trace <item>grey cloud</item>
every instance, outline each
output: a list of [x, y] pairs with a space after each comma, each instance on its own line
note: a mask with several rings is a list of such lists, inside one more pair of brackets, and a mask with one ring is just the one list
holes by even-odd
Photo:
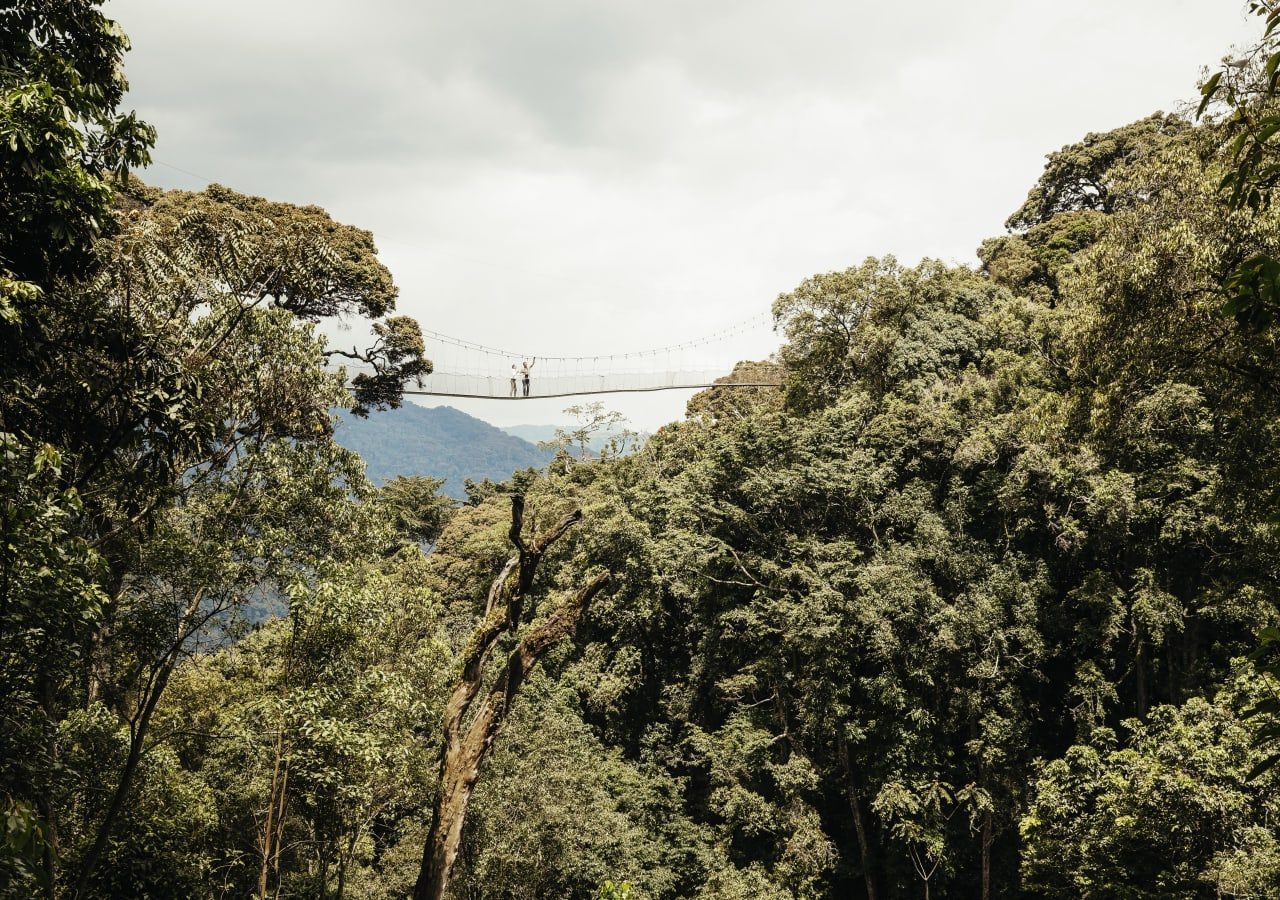
[[[375, 145], [386, 158], [498, 157], [528, 151], [531, 140], [576, 149], [606, 149], [613, 155], [650, 150], [653, 141], [635, 140], [637, 130], [687, 126], [678, 116], [685, 96], [651, 96], [649, 108], [614, 109], [620, 95], [656, 61], [679, 71], [684, 89], [748, 101], [755, 97], [857, 89], [869, 97], [955, 26], [956, 9], [926, 15], [919, 4], [780, 4], [775, 2], [610, 4], [580, 0], [537, 0], [527, 3], [368, 3], [264, 4], [233, 0], [214, 8], [151, 0], [119, 0], [111, 6], [140, 47], [130, 67], [139, 98], [160, 109], [201, 105], [214, 112], [211, 139], [251, 134], [330, 159], [355, 158]], [[969, 7], [968, 15], [1007, 6], [989, 2]]]
[[[135, 40], [127, 65], [134, 104], [159, 129], [158, 159], [243, 190], [327, 207], [335, 216], [373, 230], [402, 289], [402, 309], [442, 331], [499, 345], [545, 346], [548, 352], [668, 343], [672, 332], [704, 331], [758, 309], [814, 271], [845, 267], [872, 253], [965, 260], [1023, 198], [1046, 153], [1086, 133], [1126, 122], [1190, 95], [1198, 68], [1255, 30], [1234, 8], [1179, 0], [1084, 0], [1055, 4], [1008, 0], [928, 0], [907, 4], [842, 0], [646, 0], [474, 0], [468, 1], [348, 0], [112, 0], [107, 7]], [[146, 176], [164, 185], [196, 187], [202, 179], [157, 167]], [[674, 417], [682, 400], [661, 407]]]

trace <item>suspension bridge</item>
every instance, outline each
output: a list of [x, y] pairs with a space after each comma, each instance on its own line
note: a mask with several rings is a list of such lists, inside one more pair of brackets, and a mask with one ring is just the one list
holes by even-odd
[[[700, 338], [660, 348], [590, 356], [557, 356], [498, 348], [423, 329], [426, 355], [433, 363], [433, 373], [405, 386], [404, 393], [411, 395], [508, 400], [710, 388], [778, 388], [781, 384], [780, 369], [772, 363], [744, 363], [741, 353], [743, 343], [754, 340], [758, 350], [760, 334], [773, 326], [770, 314], [764, 313]], [[348, 365], [343, 367], [352, 374], [370, 370], [365, 367]]]

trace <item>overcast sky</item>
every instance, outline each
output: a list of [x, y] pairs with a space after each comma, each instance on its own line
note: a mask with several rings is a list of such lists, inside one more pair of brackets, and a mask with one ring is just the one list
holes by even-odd
[[[340, 219], [371, 230], [401, 289], [400, 309], [432, 329], [488, 344], [556, 355], [597, 354], [670, 344], [755, 315], [809, 274], [849, 267], [871, 254], [972, 263], [978, 242], [996, 233], [1037, 177], [1045, 154], [1086, 134], [1179, 106], [1192, 96], [1199, 69], [1258, 32], [1239, 0], [920, 0], [916, 2], [652, 0], [470, 0], [466, 2], [294, 0], [110, 0], [105, 8], [132, 36], [130, 104], [158, 129], [157, 164], [143, 177], [163, 187], [200, 188], [209, 180], [278, 200], [320, 204]], [[562, 421], [562, 401], [448, 402], [498, 424]], [[682, 414], [686, 393], [606, 398], [647, 430]], [[765, 333], [738, 346], [743, 357], [768, 353], [772, 339]]]

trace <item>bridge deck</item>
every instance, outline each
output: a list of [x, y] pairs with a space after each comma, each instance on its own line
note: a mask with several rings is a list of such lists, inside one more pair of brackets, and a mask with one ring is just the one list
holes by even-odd
[[409, 395], [504, 400], [512, 401], [545, 398], [557, 398], [603, 394], [649, 392], [692, 389], [729, 388], [735, 389], [748, 388], [781, 388], [780, 382], [769, 382], [747, 383], [734, 383], [682, 384], [652, 387], [620, 388], [574, 391], [562, 393], [537, 393], [532, 391], [528, 397], [519, 394], [515, 396], [505, 395], [454, 393], [423, 389], [405, 389], [402, 393]]
[[672, 390], [705, 389], [713, 387], [746, 388], [777, 388], [781, 382], [754, 373], [749, 380], [732, 382], [716, 381], [726, 377], [724, 370], [558, 375], [540, 376], [535, 367], [526, 398], [522, 382], [517, 379], [513, 390], [511, 378], [507, 375], [489, 376], [444, 372], [437, 372], [425, 377], [421, 387], [406, 387], [405, 393], [412, 395], [515, 400], [617, 393], [650, 392]]

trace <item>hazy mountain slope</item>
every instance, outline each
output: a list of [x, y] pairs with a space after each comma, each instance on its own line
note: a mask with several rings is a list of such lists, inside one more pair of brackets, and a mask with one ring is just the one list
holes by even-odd
[[369, 478], [378, 485], [397, 475], [428, 475], [446, 479], [444, 491], [454, 497], [464, 497], [463, 482], [465, 478], [502, 480], [518, 469], [544, 466], [552, 456], [531, 443], [448, 406], [425, 407], [409, 402], [399, 409], [371, 413], [367, 420], [343, 414], [335, 432], [338, 443], [357, 452], [365, 459]]
[[558, 426], [550, 425], [521, 424], [502, 428], [505, 433], [515, 436], [532, 443], [536, 443], [540, 441], [551, 441], [555, 436]]
[[[556, 436], [557, 431], [572, 432], [573, 426], [567, 425], [561, 426], [551, 425], [521, 424], [502, 428], [504, 432], [532, 443], [552, 441]], [[589, 447], [592, 452], [597, 453], [607, 446], [616, 434], [612, 432], [605, 432], [591, 436]], [[631, 440], [630, 445], [632, 450], [648, 437], [648, 432], [640, 432]]]

